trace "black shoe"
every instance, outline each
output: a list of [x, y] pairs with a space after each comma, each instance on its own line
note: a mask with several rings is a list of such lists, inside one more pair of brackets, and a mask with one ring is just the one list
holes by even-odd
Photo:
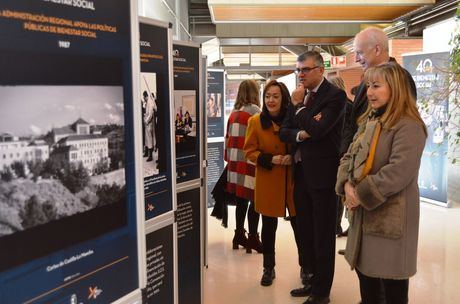
[[272, 283], [276, 276], [275, 274], [275, 270], [273, 268], [271, 269], [264, 268], [262, 277], [260, 283], [263, 286], [268, 286], [272, 285]]
[[324, 297], [310, 295], [312, 296], [307, 297], [309, 298], [302, 304], [326, 304], [330, 303], [330, 299], [328, 296]]
[[153, 161], [153, 157], [152, 155], [153, 151], [153, 147], [152, 149], [148, 149], [148, 157], [146, 161], [149, 162]]
[[302, 266], [300, 269], [300, 277], [302, 281], [307, 278], [307, 274], [308, 273], [304, 272], [304, 270]]
[[345, 249], [340, 249], [339, 251], [338, 249], [338, 254], [341, 255], [345, 255]]
[[348, 229], [339, 234], [337, 234], [337, 237], [347, 237], [348, 235]]
[[341, 228], [340, 226], [336, 228], [336, 236], [339, 237], [343, 232], [342, 226]]
[[305, 297], [310, 295], [312, 289], [310, 284], [308, 284], [300, 288], [294, 289], [290, 291], [290, 295], [294, 297]]

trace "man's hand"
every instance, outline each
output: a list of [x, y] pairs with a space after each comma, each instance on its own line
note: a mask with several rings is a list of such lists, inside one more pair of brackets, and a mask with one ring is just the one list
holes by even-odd
[[322, 113], [321, 112], [319, 113], [313, 117], [313, 119], [319, 122], [320, 121], [322, 117]]
[[305, 130], [301, 130], [300, 132], [299, 130], [298, 136], [300, 141], [304, 141], [306, 139], [310, 137], [310, 136]]
[[295, 106], [301, 103], [303, 103], [303, 101], [305, 97], [305, 89], [303, 85], [301, 84], [299, 84], [297, 88], [292, 92], [291, 99], [291, 103]]

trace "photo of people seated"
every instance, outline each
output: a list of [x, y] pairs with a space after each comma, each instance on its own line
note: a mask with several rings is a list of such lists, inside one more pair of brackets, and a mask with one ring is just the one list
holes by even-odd
[[196, 115], [196, 92], [194, 91], [178, 90], [180, 91], [175, 91], [175, 119], [174, 124], [175, 128], [176, 154], [181, 154], [195, 151], [197, 126]]

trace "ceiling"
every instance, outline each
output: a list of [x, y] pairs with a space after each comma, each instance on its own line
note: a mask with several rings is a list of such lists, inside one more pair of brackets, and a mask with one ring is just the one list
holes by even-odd
[[244, 70], [251, 71], [259, 70], [265, 71], [269, 65], [274, 69], [292, 68], [297, 55], [309, 49], [315, 49], [335, 55], [343, 54], [357, 32], [368, 26], [382, 27], [391, 37], [421, 37], [423, 29], [429, 22], [446, 19], [453, 16], [460, 0], [301, 0], [189, 0], [189, 9], [190, 31], [195, 40], [203, 44], [203, 50], [212, 37], [211, 43], [214, 50], [209, 52], [208, 61], [215, 66], [224, 67], [230, 72], [234, 70], [239, 73]]
[[388, 3], [388, 1], [381, 1], [375, 4], [366, 4], [356, 1], [341, 1], [334, 5], [328, 4], [311, 3], [287, 5], [271, 5], [267, 3], [259, 5], [239, 5], [233, 2], [229, 2], [224, 4], [212, 4], [217, 0], [209, 0], [209, 7], [214, 23], [244, 22], [380, 22], [390, 22], [394, 19], [400, 16], [416, 9], [423, 5], [434, 4], [433, 0], [407, 1], [398, 1], [398, 3]]

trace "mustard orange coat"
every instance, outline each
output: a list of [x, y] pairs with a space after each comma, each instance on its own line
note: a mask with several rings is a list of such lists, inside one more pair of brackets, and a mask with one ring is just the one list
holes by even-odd
[[296, 215], [293, 200], [293, 183], [290, 165], [274, 165], [271, 170], [264, 168], [257, 163], [257, 159], [261, 153], [265, 153], [274, 155], [285, 155], [289, 154], [288, 145], [280, 141], [279, 134], [279, 126], [270, 121], [271, 125], [269, 128], [263, 130], [261, 122], [261, 114], [256, 114], [249, 119], [244, 148], [245, 155], [246, 159], [256, 164], [255, 181], [255, 210], [262, 215], [273, 217], [282, 217], [286, 216], [286, 207], [291, 217]]

